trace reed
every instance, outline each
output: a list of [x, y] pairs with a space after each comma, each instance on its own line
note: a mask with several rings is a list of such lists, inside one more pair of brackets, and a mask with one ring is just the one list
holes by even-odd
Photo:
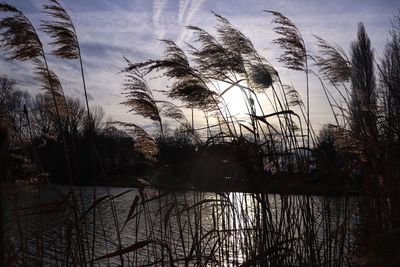
[[[385, 58], [381, 63], [374, 61], [374, 52], [363, 24], [359, 24], [357, 39], [351, 44], [351, 56], [347, 57], [342, 48], [329, 44], [320, 38], [318, 40], [323, 56], [318, 58], [318, 65], [325, 76], [335, 90], [340, 94], [336, 100], [332, 95], [327, 96], [335, 102], [330, 104], [333, 110], [340, 110], [343, 119], [341, 123], [337, 119], [337, 127], [340, 133], [336, 138], [339, 145], [350, 139], [354, 142], [351, 146], [342, 146], [343, 150], [352, 154], [360, 163], [359, 167], [363, 172], [363, 185], [362, 189], [364, 194], [360, 208], [362, 212], [362, 234], [360, 238], [362, 245], [361, 253], [363, 253], [366, 264], [371, 266], [379, 264], [397, 264], [398, 260], [391, 250], [384, 251], [374, 243], [381, 242], [385, 239], [393, 247], [399, 247], [399, 242], [397, 238], [387, 239], [386, 233], [397, 230], [397, 216], [389, 210], [396, 209], [398, 201], [396, 197], [392, 198], [390, 193], [399, 189], [398, 184], [392, 182], [398, 179], [398, 174], [391, 166], [391, 162], [397, 158], [398, 150], [387, 133], [387, 131], [396, 132], [397, 126], [391, 124], [392, 119], [397, 120], [398, 115], [393, 115], [391, 108], [397, 109], [397, 105], [390, 100], [391, 96], [395, 95], [398, 87], [395, 82], [398, 78], [398, 72], [390, 67], [391, 71], [387, 72], [382, 70], [388, 66], [394, 66], [396, 60], [392, 53], [398, 53], [397, 38], [399, 21], [398, 15], [394, 17], [392, 29], [392, 39], [388, 43]], [[378, 73], [381, 85], [375, 81]], [[346, 104], [340, 106], [336, 104], [342, 101]], [[391, 160], [388, 155], [394, 155]]]
[[[175, 120], [190, 134], [193, 142], [207, 146], [246, 144], [258, 172], [263, 173], [266, 165], [272, 166], [278, 175], [300, 174], [309, 178], [311, 161], [310, 152], [318, 141], [310, 122], [309, 75], [312, 71], [307, 60], [312, 60], [320, 71], [320, 83], [333, 112], [340, 110], [343, 122], [336, 116], [337, 142], [342, 142], [342, 150], [351, 142], [354, 156], [357, 160], [372, 159], [372, 154], [379, 154], [380, 158], [371, 161], [370, 173], [365, 178], [365, 196], [360, 199], [351, 197], [346, 192], [342, 197], [333, 196], [289, 195], [283, 188], [281, 194], [221, 192], [158, 190], [142, 179], [137, 180], [137, 189], [89, 188], [72, 185], [74, 170], [73, 158], [74, 144], [63, 139], [71, 184], [65, 188], [49, 184], [34, 191], [2, 190], [2, 247], [5, 251], [1, 263], [7, 266], [151, 266], [352, 266], [357, 264], [356, 254], [376, 252], [386, 260], [393, 255], [393, 251], [383, 252], [364, 240], [370, 237], [383, 242], [390, 233], [397, 232], [398, 226], [396, 206], [400, 202], [389, 186], [397, 186], [396, 176], [379, 170], [394, 163], [377, 148], [385, 145], [382, 138], [396, 142], [396, 92], [392, 90], [397, 77], [394, 73], [398, 62], [390, 55], [397, 51], [398, 38], [395, 33], [387, 51], [386, 61], [380, 69], [383, 82], [384, 98], [388, 120], [380, 124], [378, 118], [373, 115], [379, 103], [374, 102], [375, 90], [373, 55], [365, 29], [360, 25], [357, 39], [352, 45], [350, 60], [341, 49], [318, 37], [320, 56], [314, 55], [306, 50], [300, 31], [293, 22], [279, 12], [267, 11], [273, 15], [274, 30], [281, 37], [275, 41], [285, 50], [280, 59], [289, 69], [304, 71], [306, 75], [307, 99], [305, 106], [295, 88], [283, 84], [276, 69], [256, 50], [250, 40], [224, 17], [216, 14], [216, 35], [195, 26], [187, 26], [195, 35], [194, 43], [183, 49], [170, 40], [163, 40], [165, 52], [162, 58], [136, 63], [126, 60], [128, 66], [121, 71], [127, 76], [123, 91], [126, 98], [122, 104], [129, 106], [132, 112], [156, 123], [160, 130], [160, 141], [165, 141], [164, 117]], [[73, 123], [72, 108], [65, 99], [60, 81], [49, 68], [43, 46], [35, 29], [22, 12], [2, 2], [0, 10], [12, 16], [1, 19], [2, 45], [12, 60], [32, 60], [46, 91], [51, 94], [54, 103], [48, 108], [57, 114], [60, 136], [64, 136], [61, 118], [65, 116], [68, 125]], [[51, 0], [51, 5], [44, 5], [44, 12], [54, 20], [43, 20], [41, 29], [52, 38], [53, 55], [66, 59], [79, 59], [92, 145], [93, 167], [100, 162], [98, 171], [92, 174], [106, 177], [94, 139], [93, 114], [89, 110], [82, 57], [76, 32], [70, 16], [58, 1]], [[136, 124], [115, 121], [108, 124], [121, 128], [136, 139], [135, 148], [153, 168], [160, 167], [158, 162], [160, 147], [155, 139]], [[164, 94], [172, 101], [159, 101], [153, 94], [154, 90], [147, 85], [146, 76], [158, 70], [171, 80], [171, 89]], [[224, 95], [231, 90], [240, 90], [248, 112], [246, 120], [240, 120], [233, 115]], [[206, 114], [207, 127], [197, 130], [173, 101], [180, 100], [187, 108], [200, 110]], [[36, 175], [33, 161], [30, 167], [24, 165], [29, 177]], [[338, 100], [330, 91], [332, 87], [340, 95]], [[200, 131], [205, 131], [207, 138], [201, 138]], [[261, 103], [261, 96], [266, 97], [267, 103]], [[265, 113], [266, 104], [273, 112]], [[19, 134], [19, 127], [11, 127]]]

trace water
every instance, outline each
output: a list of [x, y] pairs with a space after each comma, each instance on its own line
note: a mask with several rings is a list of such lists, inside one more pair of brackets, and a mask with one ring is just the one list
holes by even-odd
[[39, 189], [23, 190], [7, 195], [4, 209], [8, 251], [18, 251], [15, 260], [15, 265], [50, 266], [83, 265], [104, 266], [144, 266], [150, 264], [158, 266], [173, 264], [177, 266], [236, 266], [243, 264], [266, 266], [265, 261], [271, 266], [280, 264], [297, 265], [316, 263], [330, 263], [326, 266], [351, 265], [352, 253], [356, 245], [353, 233], [357, 225], [357, 207], [355, 199], [340, 197], [333, 198], [323, 197], [266, 195], [267, 194], [183, 192], [159, 192], [153, 188], [143, 190], [113, 187], [96, 187], [96, 202], [93, 201], [93, 187], [71, 188], [63, 186], [47, 186]]

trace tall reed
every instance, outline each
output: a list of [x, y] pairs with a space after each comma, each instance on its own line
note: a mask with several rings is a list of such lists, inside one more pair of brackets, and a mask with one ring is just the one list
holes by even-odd
[[[3, 227], [8, 230], [4, 238], [7, 247], [3, 263], [18, 266], [94, 266], [98, 265], [143, 266], [155, 265], [214, 266], [352, 266], [358, 248], [353, 233], [358, 214], [357, 202], [346, 194], [341, 198], [282, 194], [221, 192], [215, 193], [156, 190], [143, 180], [138, 180], [138, 190], [103, 188], [99, 197], [96, 188], [90, 198], [91, 188], [50, 186], [36, 191], [11, 191], [2, 193], [2, 203], [5, 207]], [[225, 18], [217, 14], [217, 34], [213, 35], [195, 26], [188, 27], [196, 36], [194, 44], [189, 46], [188, 55], [172, 41], [164, 40], [166, 51], [162, 59], [136, 63], [127, 61], [128, 65], [123, 71], [127, 76], [125, 103], [135, 112], [158, 123], [162, 137], [164, 133], [161, 116], [172, 118], [189, 127], [182, 113], [173, 103], [156, 100], [145, 79], [146, 74], [159, 70], [163, 71], [166, 77], [173, 79], [171, 90], [167, 94], [170, 98], [181, 100], [190, 108], [196, 108], [208, 114], [216, 114], [218, 132], [214, 135], [208, 122], [206, 130], [209, 135], [205, 143], [214, 144], [219, 140], [233, 144], [244, 139], [254, 145], [259, 171], [264, 171], [264, 166], [271, 162], [279, 174], [298, 172], [309, 175], [310, 155], [298, 151], [311, 148], [312, 128], [309, 117], [310, 108], [308, 86], [309, 67], [304, 42], [298, 29], [292, 22], [278, 12], [271, 12], [275, 17], [275, 22], [284, 26], [279, 44], [293, 53], [283, 60], [293, 69], [306, 71], [307, 101], [305, 109], [298, 94], [294, 88], [283, 85], [275, 68], [257, 52], [250, 40]], [[46, 12], [57, 21], [43, 21], [42, 29], [53, 38], [54, 54], [69, 59], [79, 59], [89, 121], [90, 117], [81, 53], [74, 25], [66, 10], [57, 1], [52, 0], [52, 4], [44, 7]], [[15, 13], [13, 17], [19, 24], [2, 21], [2, 28], [15, 31], [15, 25], [22, 25], [21, 32], [31, 38], [29, 43], [13, 43], [15, 35], [4, 35], [7, 41], [5, 46], [16, 59], [25, 60], [42, 56], [44, 63], [41, 70], [46, 72], [50, 91], [55, 92], [54, 77], [48, 67], [42, 44], [29, 20], [19, 11], [9, 5], [1, 4], [2, 11]], [[133, 123], [114, 122], [112, 124], [131, 129], [138, 141], [136, 145], [150, 161], [155, 161], [158, 151], [155, 141], [148, 133]], [[240, 90], [247, 108], [248, 121], [239, 121], [232, 114], [223, 96], [230, 90]], [[261, 103], [261, 95], [265, 96], [273, 112], [265, 114], [265, 103]], [[287, 47], [291, 37], [296, 39], [295, 47]], [[304, 120], [307, 127], [307, 143], [304, 139]], [[192, 122], [190, 131], [195, 132]], [[74, 195], [76, 190], [80, 192], [79, 196]], [[67, 152], [66, 158], [68, 163], [70, 158]]]

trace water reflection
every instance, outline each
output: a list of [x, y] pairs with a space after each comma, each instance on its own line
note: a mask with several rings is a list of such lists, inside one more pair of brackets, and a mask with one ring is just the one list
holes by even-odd
[[18, 192], [7, 197], [5, 213], [9, 251], [18, 251], [16, 258], [16, 265], [23, 265], [28, 262], [48, 266], [61, 266], [86, 264], [96, 266], [141, 266], [151, 264], [159, 266], [173, 264], [179, 266], [236, 266], [242, 264], [250, 266], [261, 266], [292, 265], [302, 265], [312, 263], [331, 263], [327, 265], [351, 265], [351, 251], [356, 244], [352, 234], [357, 221], [355, 199], [343, 197], [330, 198], [326, 197], [268, 195], [264, 194], [236, 193], [172, 192], [138, 191], [137, 189], [96, 187], [95, 195], [92, 187], [73, 188], [52, 186], [33, 191]]

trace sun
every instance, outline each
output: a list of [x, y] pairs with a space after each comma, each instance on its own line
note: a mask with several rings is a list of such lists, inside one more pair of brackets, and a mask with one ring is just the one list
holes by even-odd
[[234, 86], [224, 93], [222, 96], [231, 116], [239, 116], [241, 117], [249, 113], [246, 103], [246, 98], [245, 94], [240, 87]]

